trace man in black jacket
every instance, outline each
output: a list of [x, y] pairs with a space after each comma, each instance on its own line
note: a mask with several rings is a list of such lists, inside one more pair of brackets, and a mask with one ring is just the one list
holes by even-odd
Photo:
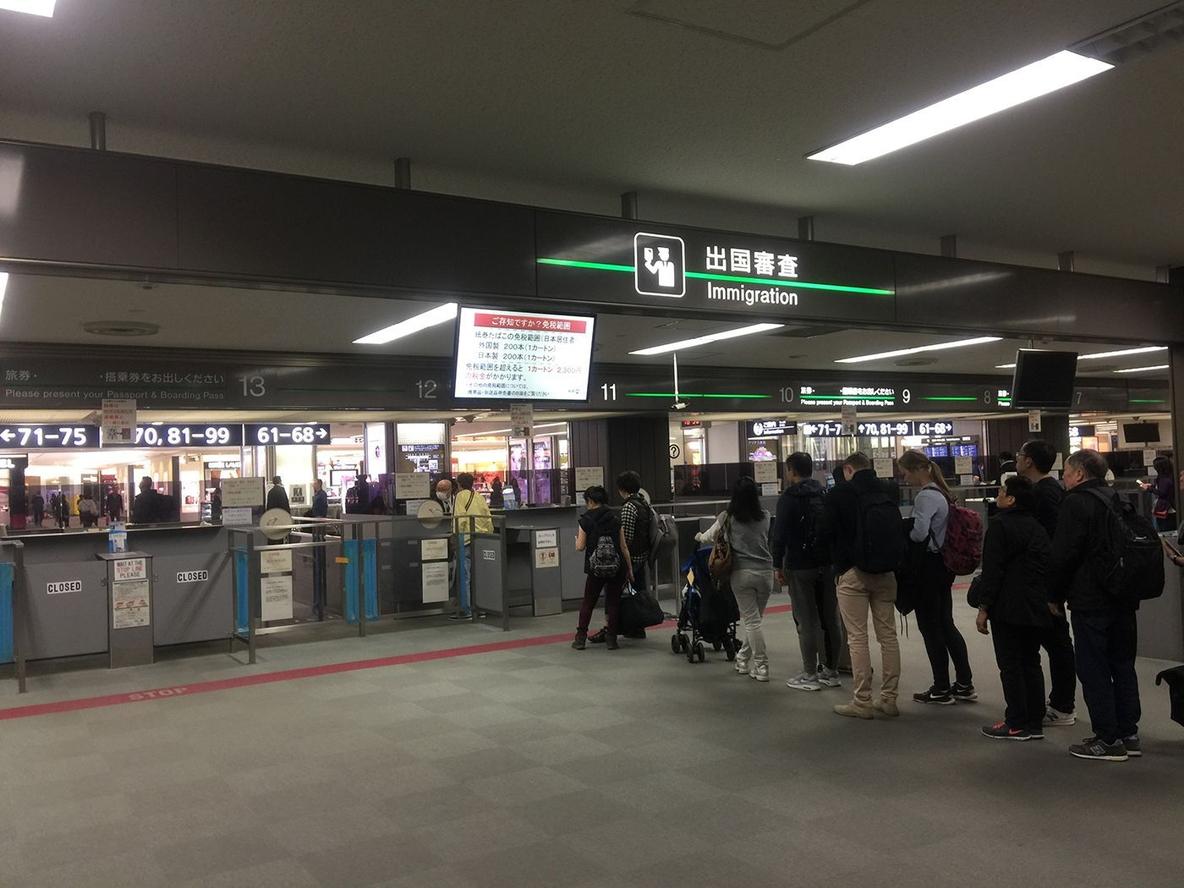
[[[1070, 726], [1076, 724], [1075, 703], [1077, 685], [1075, 655], [1068, 621], [1064, 614], [1056, 614], [1042, 634], [1041, 645], [1048, 655], [1051, 684], [1044, 722], [1045, 727]], [[1058, 515], [1066, 492], [1059, 481], [1050, 475], [1056, 460], [1056, 452], [1048, 442], [1041, 440], [1030, 440], [1023, 445], [1017, 456], [1017, 466], [1019, 474], [1034, 484], [1035, 505], [1032, 513], [1045, 530], [1050, 540], [1055, 537]]]
[[807, 691], [818, 691], [826, 687], [840, 687], [837, 661], [841, 638], [836, 622], [837, 606], [835, 586], [830, 580], [829, 559], [819, 541], [825, 492], [820, 483], [813, 479], [813, 461], [808, 453], [796, 452], [787, 457], [786, 468], [789, 485], [779, 498], [773, 534], [772, 552], [779, 586], [788, 584], [803, 663], [803, 671], [787, 681], [787, 687]]
[[290, 505], [287, 493], [283, 485], [281, 477], [277, 475], [272, 478], [272, 486], [268, 492], [266, 499], [266, 510], [281, 509], [286, 512], [290, 512]]
[[[825, 498], [821, 543], [830, 547], [837, 578], [837, 594], [840, 612], [847, 632], [854, 682], [853, 702], [835, 706], [834, 711], [839, 715], [864, 719], [899, 716], [897, 701], [901, 662], [895, 623], [896, 578], [893, 572], [871, 573], [856, 566], [863, 556], [858, 550], [861, 529], [866, 530], [872, 504], [893, 499], [890, 487], [876, 477], [870, 458], [857, 451], [845, 460], [842, 467], [844, 479]], [[882, 682], [880, 698], [872, 702], [872, 675], [867, 626], [869, 610], [882, 654]], [[901, 547], [904, 531], [899, 531]], [[895, 521], [899, 528], [899, 512]]]
[[1141, 713], [1135, 661], [1137, 649], [1136, 607], [1116, 600], [1099, 579], [1095, 553], [1104, 551], [1109, 507], [1105, 499], [1114, 499], [1115, 493], [1105, 484], [1106, 462], [1095, 450], [1080, 450], [1067, 459], [1063, 480], [1068, 491], [1061, 508], [1052, 548], [1049, 579], [1050, 606], [1058, 613], [1067, 602], [1072, 618], [1078, 676], [1095, 735], [1069, 749], [1074, 756], [1085, 759], [1109, 761], [1126, 761], [1129, 755], [1141, 755], [1137, 728]]
[[1050, 622], [1045, 575], [1050, 552], [1049, 537], [1035, 516], [1036, 498], [1033, 484], [1023, 476], [1010, 476], [999, 490], [997, 501], [999, 511], [991, 521], [984, 542], [981, 574], [974, 584], [978, 607], [977, 628], [981, 634], [991, 634], [1006, 704], [1004, 719], [980, 730], [988, 738], [1018, 741], [1042, 739], [1045, 713], [1044, 676], [1040, 659], [1041, 638]]

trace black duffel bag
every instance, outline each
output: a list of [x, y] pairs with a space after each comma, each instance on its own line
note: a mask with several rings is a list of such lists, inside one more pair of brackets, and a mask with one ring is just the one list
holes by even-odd
[[623, 591], [620, 606], [620, 631], [624, 634], [632, 634], [660, 624], [665, 620], [665, 614], [661, 606], [648, 591], [635, 589], [630, 586]]

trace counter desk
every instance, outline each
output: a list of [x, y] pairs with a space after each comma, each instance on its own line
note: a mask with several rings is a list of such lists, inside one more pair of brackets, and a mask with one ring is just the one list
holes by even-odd
[[[68, 532], [22, 534], [27, 591], [22, 640], [26, 659], [33, 660], [105, 653], [109, 648], [108, 628], [112, 621], [107, 563], [100, 556], [107, 555], [107, 535], [105, 531]], [[160, 525], [128, 528], [128, 549], [152, 555], [152, 596], [151, 619], [154, 646], [230, 638], [233, 625], [232, 571], [227, 550], [227, 533], [221, 526], [201, 525]]]

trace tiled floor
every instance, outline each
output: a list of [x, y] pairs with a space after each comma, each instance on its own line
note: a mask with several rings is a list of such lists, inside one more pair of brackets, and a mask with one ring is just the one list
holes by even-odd
[[[1146, 757], [1119, 766], [1079, 762], [1064, 752], [1087, 728], [1051, 730], [1044, 744], [1004, 744], [980, 738], [976, 729], [999, 714], [1001, 697], [988, 641], [974, 633], [968, 610], [959, 614], [973, 653], [982, 700], [976, 705], [931, 709], [907, 705], [899, 722], [855, 722], [830, 714], [844, 692], [802, 693], [783, 687], [798, 660], [790, 615], [769, 618], [774, 681], [765, 686], [735, 675], [720, 654], [696, 666], [671, 655], [665, 630], [612, 654], [599, 647], [579, 653], [560, 643], [0, 722], [0, 884], [18, 886], [472, 886], [654, 886], [700, 884], [919, 886], [1118, 884], [1132, 888], [1179, 887], [1184, 778], [1184, 729], [1168, 721], [1166, 689], [1152, 686], [1161, 663], [1141, 662]], [[138, 690], [259, 672], [554, 634], [572, 627], [568, 616], [518, 622], [509, 636], [486, 625], [408, 625], [368, 638], [284, 645], [263, 650], [255, 668], [216, 651], [139, 669], [81, 671], [33, 677], [30, 694], [18, 700], [9, 681], [0, 686], [0, 707]], [[927, 686], [925, 657], [915, 627], [905, 643], [905, 689]]]

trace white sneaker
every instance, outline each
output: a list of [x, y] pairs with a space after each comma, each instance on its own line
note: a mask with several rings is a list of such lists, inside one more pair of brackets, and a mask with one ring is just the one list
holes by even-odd
[[817, 675], [802, 673], [787, 680], [786, 687], [804, 691], [821, 691], [825, 685], [819, 680]]
[[769, 668], [767, 663], [754, 664], [749, 673], [750, 677], [759, 682], [769, 682]]
[[1072, 726], [1076, 724], [1077, 720], [1075, 713], [1065, 713], [1048, 706], [1043, 722], [1046, 727], [1063, 726]]
[[842, 688], [842, 683], [837, 670], [820, 669], [817, 676], [819, 682], [826, 688]]
[[738, 674], [747, 675], [749, 672], [749, 662], [748, 660], [737, 657], [734, 662], [735, 670]]

